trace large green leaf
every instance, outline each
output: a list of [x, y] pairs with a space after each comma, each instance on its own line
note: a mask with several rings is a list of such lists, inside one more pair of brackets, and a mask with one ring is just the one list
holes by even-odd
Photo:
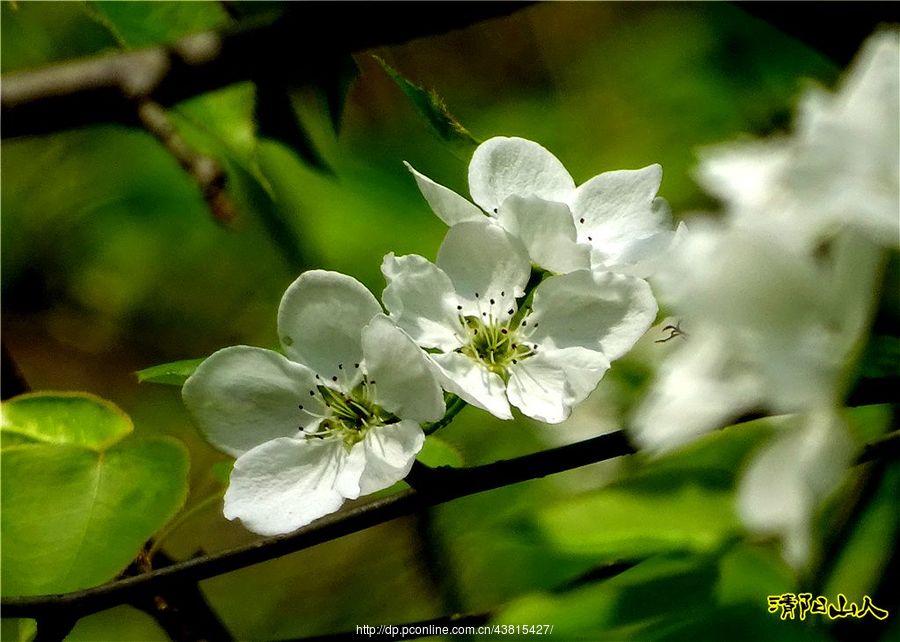
[[754, 446], [771, 432], [764, 420], [736, 426], [706, 437], [678, 451], [661, 458], [645, 460], [626, 476], [612, 486], [552, 504], [539, 511], [535, 519], [537, 527], [553, 548], [567, 553], [598, 556], [601, 560], [640, 559], [654, 554], [677, 551], [710, 552], [740, 531], [740, 524], [735, 512], [733, 490], [740, 464]]
[[2, 431], [15, 434], [31, 440], [52, 444], [77, 446], [100, 451], [119, 441], [133, 430], [130, 418], [113, 404], [98, 397], [84, 393], [32, 393], [22, 395], [3, 405], [2, 420]]
[[16, 398], [4, 404], [4, 430], [21, 437], [27, 429], [32, 440], [15, 440], [0, 451], [2, 463], [2, 514], [0, 520], [2, 539], [2, 590], [4, 595], [24, 595], [63, 592], [95, 585], [117, 576], [137, 555], [144, 543], [178, 511], [187, 494], [188, 456], [181, 443], [169, 437], [121, 440], [131, 431], [131, 423], [121, 410], [90, 395], [38, 393]]
[[96, 613], [79, 620], [71, 632], [65, 638], [66, 642], [96, 642], [100, 640], [115, 640], [119, 642], [166, 642], [170, 639], [155, 620], [149, 615], [130, 606], [120, 606], [115, 608]]
[[[595, 582], [558, 594], [533, 594], [513, 601], [498, 612], [492, 624], [552, 624], [554, 637], [575, 640], [633, 640], [643, 642], [654, 640], [813, 640], [821, 638], [813, 627], [814, 622], [782, 621], [767, 611], [766, 595], [797, 590], [790, 578], [766, 552], [738, 546], [719, 559], [703, 556], [651, 558], [607, 580]], [[733, 584], [741, 584], [740, 590], [733, 588]], [[723, 592], [723, 583], [731, 587]]]
[[705, 489], [698, 485], [684, 484], [660, 492], [641, 492], [626, 488], [609, 489], [560, 503], [541, 512], [538, 519], [540, 527], [556, 549], [575, 554], [591, 554], [612, 560], [622, 558], [633, 559], [674, 550], [711, 551], [739, 528], [731, 494]]

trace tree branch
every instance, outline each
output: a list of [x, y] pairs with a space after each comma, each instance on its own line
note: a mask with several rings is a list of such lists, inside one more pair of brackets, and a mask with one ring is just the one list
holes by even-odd
[[[311, 547], [451, 500], [635, 453], [624, 432], [616, 431], [576, 443], [511, 459], [468, 468], [429, 468], [416, 462], [406, 481], [416, 488], [321, 519], [291, 534], [262, 539], [241, 547], [185, 561], [144, 574], [115, 581], [100, 586], [65, 594], [6, 598], [2, 600], [2, 617], [45, 617], [49, 615], [65, 617], [75, 613], [82, 616], [123, 603], [138, 600], [173, 585], [206, 579]], [[900, 432], [894, 432], [869, 445], [856, 462], [863, 463], [883, 456], [896, 457]]]
[[481, 3], [337, 3], [290, 3], [282, 16], [261, 24], [242, 24], [236, 28], [199, 33], [178, 40], [169, 45], [107, 55], [49, 66], [38, 70], [5, 74], [0, 89], [4, 138], [48, 133], [89, 124], [111, 122], [138, 126], [134, 100], [150, 98], [163, 107], [240, 81], [270, 77], [287, 84], [314, 77], [323, 59], [458, 28], [493, 17], [509, 14], [530, 3], [516, 2], [485, 2]]
[[49, 615], [61, 617], [75, 613], [82, 616], [126, 602], [138, 600], [173, 585], [205, 579], [311, 547], [412, 513], [425, 507], [437, 505], [454, 499], [597, 462], [615, 458], [635, 452], [622, 431], [618, 431], [577, 443], [512, 459], [464, 469], [437, 468], [433, 470], [417, 463], [406, 480], [419, 489], [410, 490], [323, 518], [291, 534], [263, 539], [241, 547], [185, 561], [144, 574], [126, 578], [95, 587], [60, 595], [4, 598], [2, 602], [2, 617], [45, 617]]

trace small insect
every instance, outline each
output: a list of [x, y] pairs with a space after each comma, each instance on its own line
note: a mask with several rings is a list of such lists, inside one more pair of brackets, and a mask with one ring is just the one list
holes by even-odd
[[686, 339], [688, 335], [680, 327], [680, 320], [674, 325], [670, 324], [662, 328], [663, 333], [667, 331], [670, 333], [669, 336], [663, 338], [655, 341], [655, 343], [664, 343], [669, 341], [678, 336], [684, 337]]

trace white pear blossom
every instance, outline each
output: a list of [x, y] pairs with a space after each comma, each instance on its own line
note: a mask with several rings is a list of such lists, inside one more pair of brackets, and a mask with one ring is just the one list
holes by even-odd
[[511, 418], [510, 403], [527, 416], [549, 423], [562, 422], [574, 406], [586, 398], [615, 359], [624, 355], [650, 326], [658, 309], [647, 282], [632, 276], [579, 270], [547, 278], [534, 289], [532, 306], [519, 307], [531, 272], [527, 252], [516, 237], [483, 219], [456, 223], [448, 232], [434, 264], [417, 255], [386, 256], [381, 267], [388, 283], [382, 298], [394, 322], [428, 353], [445, 389], [504, 420]]
[[225, 497], [224, 515], [229, 519], [239, 518], [248, 529], [265, 536], [289, 532], [338, 509], [345, 499], [352, 499], [387, 487], [406, 476], [425, 440], [420, 423], [439, 419], [445, 410], [441, 390], [421, 349], [383, 314], [378, 301], [364, 286], [351, 277], [332, 272], [310, 270], [299, 277], [285, 292], [278, 312], [278, 329], [285, 355], [269, 350], [245, 346], [228, 347], [209, 356], [185, 383], [182, 397], [203, 433], [213, 445], [237, 458]]
[[802, 250], [813, 248], [840, 228], [849, 225], [867, 234], [874, 241], [886, 247], [900, 247], [900, 88], [900, 33], [889, 29], [870, 38], [834, 93], [811, 89], [803, 98], [793, 134], [780, 138], [724, 145], [704, 151], [697, 175], [702, 185], [726, 204], [726, 214], [734, 225], [777, 230], [779, 235]]
[[468, 169], [469, 189], [475, 205], [455, 192], [431, 180], [407, 164], [425, 198], [437, 216], [449, 225], [488, 219], [520, 239], [526, 248], [533, 263], [552, 272], [564, 273], [579, 269], [611, 270], [646, 276], [656, 268], [654, 257], [666, 249], [673, 239], [670, 210], [664, 199], [656, 196], [662, 177], [662, 169], [657, 163], [641, 169], [612, 171], [597, 175], [578, 187], [561, 162], [547, 150], [535, 142], [516, 137], [494, 137], [484, 142], [475, 150]]

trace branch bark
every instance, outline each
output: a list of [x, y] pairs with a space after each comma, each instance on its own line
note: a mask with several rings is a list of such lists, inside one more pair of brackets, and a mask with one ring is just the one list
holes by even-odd
[[321, 60], [449, 30], [514, 12], [529, 2], [486, 2], [482, 3], [351, 3], [292, 3], [278, 19], [260, 24], [240, 24], [237, 28], [193, 34], [168, 45], [52, 65], [41, 69], [4, 75], [0, 89], [4, 138], [44, 134], [79, 126], [109, 122], [139, 126], [134, 102], [148, 98], [165, 107], [191, 97], [244, 80], [270, 78], [289, 83], [316, 77]]
[[6, 598], [2, 602], [2, 617], [66, 617], [76, 613], [81, 617], [122, 603], [137, 601], [174, 585], [202, 580], [308, 548], [412, 513], [425, 507], [434, 506], [454, 499], [597, 462], [615, 458], [635, 452], [622, 430], [573, 444], [512, 459], [464, 469], [437, 468], [431, 469], [417, 463], [406, 480], [416, 488], [324, 518], [291, 534], [263, 539], [241, 547], [189, 560], [140, 575], [126, 578], [96, 587], [60, 595]]
[[[415, 488], [322, 519], [291, 534], [263, 539], [241, 547], [185, 561], [150, 572], [68, 594], [6, 598], [2, 600], [2, 616], [34, 618], [84, 616], [119, 604], [143, 599], [169, 587], [186, 582], [195, 582], [299, 551], [451, 500], [631, 454], [636, 452], [623, 431], [617, 431], [572, 444], [511, 459], [468, 468], [429, 468], [416, 462], [406, 481]], [[896, 457], [900, 432], [893, 432], [867, 447], [856, 462], [863, 463], [883, 456]]]

